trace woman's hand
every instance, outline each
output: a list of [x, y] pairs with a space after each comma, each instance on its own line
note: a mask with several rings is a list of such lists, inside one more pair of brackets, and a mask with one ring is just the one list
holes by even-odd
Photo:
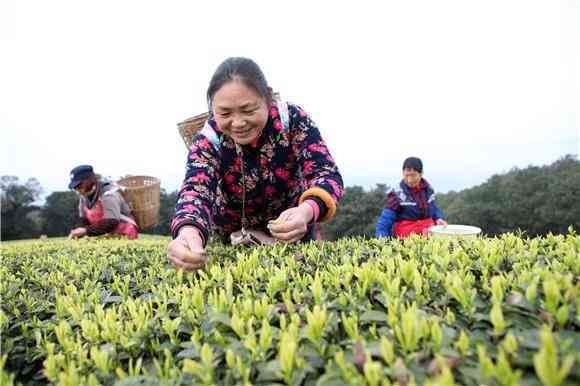
[[282, 212], [278, 218], [268, 224], [268, 228], [273, 237], [279, 240], [290, 243], [300, 240], [307, 233], [308, 227], [307, 227], [314, 215], [312, 208], [308, 204], [304, 203], [296, 207], [290, 208]]
[[168, 246], [167, 251], [168, 257], [175, 267], [187, 271], [193, 271], [204, 267], [207, 261], [207, 257], [203, 245], [203, 240], [197, 228], [190, 226], [184, 226], [179, 231], [177, 238], [171, 241]]
[[71, 238], [75, 239], [78, 238], [85, 236], [87, 232], [87, 229], [84, 227], [77, 227], [79, 228], [72, 229], [70, 232], [68, 237]]
[[437, 219], [436, 222], [437, 225], [448, 226], [448, 224], [445, 220], [441, 219]]

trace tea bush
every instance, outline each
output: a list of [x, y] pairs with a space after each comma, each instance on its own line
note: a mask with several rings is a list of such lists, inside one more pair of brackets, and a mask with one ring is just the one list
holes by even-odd
[[568, 234], [528, 239], [509, 233], [500, 237], [458, 240], [410, 238], [404, 241], [380, 239], [344, 239], [334, 242], [249, 248], [212, 245], [208, 248], [210, 262], [204, 271], [191, 274], [175, 271], [166, 258], [167, 239], [121, 240], [57, 240], [4, 243], [0, 268], [1, 328], [0, 384], [120, 385], [395, 385], [580, 385], [580, 238], [572, 231]]

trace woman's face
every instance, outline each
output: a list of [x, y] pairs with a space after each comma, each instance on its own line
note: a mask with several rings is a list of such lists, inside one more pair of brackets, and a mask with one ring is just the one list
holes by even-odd
[[83, 180], [78, 186], [73, 189], [81, 195], [87, 197], [93, 194], [96, 188], [96, 182], [94, 179], [90, 178], [91, 179], [87, 179]]
[[416, 170], [412, 168], [403, 168], [403, 178], [406, 184], [411, 187], [415, 187], [418, 184], [422, 177], [422, 174], [420, 173]]
[[257, 138], [266, 125], [268, 118], [268, 108], [266, 100], [253, 90], [241, 82], [233, 80], [223, 85], [213, 96], [212, 105], [213, 114], [217, 124], [222, 131], [233, 139], [235, 143], [242, 145], [249, 144]]

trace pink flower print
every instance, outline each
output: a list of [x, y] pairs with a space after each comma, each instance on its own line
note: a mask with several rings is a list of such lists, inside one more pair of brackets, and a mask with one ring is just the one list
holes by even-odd
[[301, 151], [301, 148], [300, 143], [293, 143], [292, 146], [292, 153], [298, 155], [300, 155]]
[[275, 119], [274, 122], [274, 128], [279, 131], [282, 131], [283, 127], [281, 121], [279, 119]]
[[208, 139], [206, 138], [204, 138], [197, 141], [197, 146], [202, 149], [208, 149], [211, 147]]
[[303, 166], [303, 170], [304, 174], [311, 174], [316, 163], [314, 162], [316, 161], [305, 161]]
[[199, 195], [198, 191], [190, 190], [188, 191], [183, 191], [182, 196], [187, 197], [194, 197]]
[[232, 165], [232, 170], [237, 171], [241, 171], [241, 158], [239, 157], [237, 157], [233, 160]]
[[235, 177], [233, 174], [229, 173], [226, 173], [224, 177], [224, 182], [225, 180], [226, 184], [230, 185], [234, 183], [236, 178]]
[[289, 172], [286, 170], [280, 167], [275, 169], [275, 175], [283, 180], [287, 181], [289, 178]]
[[188, 157], [189, 160], [192, 161], [197, 161], [202, 159], [202, 157], [199, 150], [201, 149], [197, 148], [194, 148], [194, 145], [192, 145], [192, 147], [193, 151], [190, 151]]
[[265, 189], [265, 195], [268, 197], [274, 196], [276, 193], [276, 189], [272, 186], [267, 186]]
[[242, 187], [238, 185], [232, 184], [233, 185], [228, 185], [227, 189], [231, 192], [237, 194], [241, 194], [242, 192]]
[[204, 182], [208, 182], [209, 180], [209, 176], [208, 176], [204, 173], [201, 172], [197, 174], [191, 177], [190, 176], [190, 181], [195, 183]]
[[329, 185], [331, 186], [334, 191], [333, 193], [334, 193], [333, 195], [335, 199], [342, 196], [342, 188], [333, 180], [328, 180]]
[[308, 145], [308, 150], [311, 152], [327, 153], [327, 151], [326, 146], [321, 144], [315, 143]]
[[192, 213], [194, 210], [194, 205], [188, 204], [190, 205], [184, 205], [181, 209], [187, 212]]

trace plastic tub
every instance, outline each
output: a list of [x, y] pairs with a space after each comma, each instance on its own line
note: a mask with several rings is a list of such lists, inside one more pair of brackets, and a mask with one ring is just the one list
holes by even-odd
[[452, 224], [446, 225], [448, 226], [437, 225], [430, 227], [429, 232], [430, 235], [436, 237], [475, 237], [481, 233], [481, 229], [475, 226]]

